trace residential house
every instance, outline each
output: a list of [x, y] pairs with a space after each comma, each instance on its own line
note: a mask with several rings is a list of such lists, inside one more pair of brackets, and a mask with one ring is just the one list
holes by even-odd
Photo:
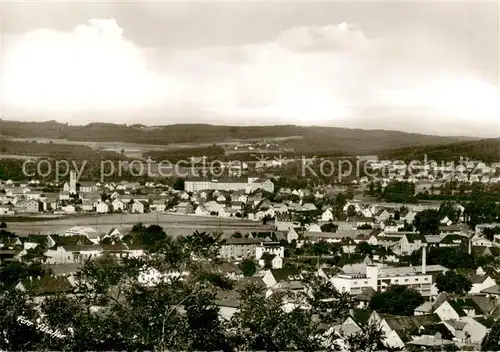
[[444, 226], [439, 226], [440, 235], [441, 234], [448, 234], [463, 235], [463, 230], [461, 226], [454, 224], [456, 225]]
[[299, 236], [296, 230], [292, 227], [287, 233], [287, 242], [290, 243], [295, 240], [296, 242], [299, 238]]
[[232, 216], [234, 210], [226, 207], [227, 208], [223, 208], [218, 212], [218, 216], [221, 217], [228, 218]]
[[262, 278], [262, 280], [268, 288], [273, 287], [277, 287], [279, 288], [285, 286], [285, 283], [294, 282], [300, 282], [304, 278], [299, 270], [292, 268], [284, 268], [282, 269], [275, 269], [267, 270]]
[[417, 251], [425, 245], [426, 245], [426, 240], [424, 235], [415, 233], [416, 234], [406, 234], [400, 239], [399, 243], [401, 252], [399, 253], [402, 255], [410, 255], [414, 252]]
[[493, 286], [496, 285], [496, 281], [489, 276], [487, 275], [483, 275], [473, 274], [475, 275], [470, 275], [469, 278], [472, 284], [472, 287], [468, 294], [480, 294], [483, 290]]
[[80, 208], [82, 211], [89, 212], [94, 211], [94, 202], [91, 200], [82, 200], [82, 205], [81, 203]]
[[307, 231], [310, 232], [322, 232], [320, 225], [316, 223], [314, 223], [307, 226]]
[[446, 235], [439, 243], [439, 247], [458, 247], [465, 243], [467, 240], [467, 238], [463, 236], [452, 234], [450, 235]]
[[224, 203], [225, 205], [226, 201], [226, 197], [225, 196], [221, 194], [221, 195], [217, 197], [216, 201], [219, 203]]
[[132, 205], [132, 212], [135, 213], [144, 213], [149, 212], [149, 203], [145, 201], [141, 201], [135, 200], [133, 204]]
[[102, 214], [107, 213], [110, 211], [110, 207], [109, 207], [108, 203], [104, 202], [100, 202], [95, 205], [95, 211]]
[[28, 188], [24, 187], [10, 187], [12, 188], [7, 188], [5, 189], [7, 197], [14, 198], [18, 198], [23, 197], [26, 192], [30, 192], [31, 190]]
[[484, 294], [489, 298], [493, 298], [499, 300], [500, 300], [500, 285], [499, 285], [496, 284], [492, 286], [485, 289], [481, 290], [480, 294]]
[[229, 290], [225, 291], [221, 290], [218, 290], [215, 301], [215, 303], [219, 308], [219, 313], [222, 318], [227, 321], [230, 321], [234, 314], [239, 311], [240, 301], [240, 295], [237, 291], [233, 290]]
[[121, 240], [121, 239], [123, 236], [120, 231], [116, 228], [111, 228], [106, 234], [102, 236], [101, 240], [105, 239], [106, 238], [116, 238]]
[[38, 200], [30, 199], [32, 200], [25, 200], [21, 201], [16, 204], [16, 210], [20, 212], [31, 213], [37, 213], [41, 211], [43, 211], [43, 203], [42, 203]]
[[118, 258], [124, 258], [129, 256], [129, 252], [128, 248], [125, 244], [120, 241], [113, 241], [113, 242], [109, 244], [101, 243], [100, 245], [102, 249], [102, 253], [103, 255], [112, 256]]
[[74, 205], [70, 204], [62, 207], [61, 206], [61, 210], [65, 213], [70, 214], [74, 214], [76, 211], [76, 209]]
[[345, 238], [344, 238], [341, 240], [342, 250], [343, 253], [352, 254], [354, 254], [356, 250], [356, 242], [351, 238], [347, 238], [349, 237]]
[[231, 203], [231, 208], [235, 210], [243, 210], [244, 205], [245, 204], [239, 201], [236, 201]]
[[123, 212], [125, 209], [126, 211], [126, 205], [122, 200], [118, 199], [114, 199], [111, 204], [111, 209], [112, 207], [113, 212]]
[[265, 253], [273, 254], [282, 257], [280, 258], [284, 258], [284, 247], [279, 244], [281, 243], [277, 242], [263, 242], [261, 243], [255, 247], [255, 258], [256, 260], [260, 260], [260, 259], [263, 255]]
[[437, 325], [442, 323], [436, 314], [413, 316], [400, 316], [381, 314], [373, 312], [369, 319], [369, 322], [378, 325], [384, 333], [385, 337], [382, 342], [386, 346], [390, 348], [405, 348], [407, 343], [411, 342], [413, 340], [412, 336], [418, 336], [427, 328], [435, 327]]
[[42, 206], [44, 211], [53, 211], [57, 209], [59, 204], [59, 198], [57, 193], [46, 193], [41, 196], [39, 200], [42, 202]]
[[166, 209], [166, 199], [164, 198], [156, 198], [152, 200], [152, 204], [150, 206], [150, 210], [153, 211], [160, 212], [164, 212]]
[[474, 317], [483, 316], [483, 313], [479, 307], [476, 303], [473, 298], [469, 297], [453, 300], [450, 299], [446, 300], [436, 307], [434, 311], [441, 319], [442, 321], [455, 320], [459, 320], [463, 317], [467, 316]]
[[98, 186], [97, 188], [96, 182], [90, 181], [84, 181], [79, 183], [79, 187], [78, 189], [79, 193], [90, 193], [97, 192], [98, 190]]
[[31, 277], [19, 281], [15, 287], [17, 289], [24, 292], [28, 291], [32, 292], [35, 296], [35, 303], [41, 303], [45, 298], [59, 294], [68, 295], [74, 293], [74, 287], [71, 281], [68, 277], [61, 276], [59, 277], [48, 275], [44, 276], [35, 278]]
[[404, 210], [400, 212], [399, 219], [408, 222], [406, 223], [411, 223], [414, 221], [416, 214], [416, 212], [412, 210], [405, 208]]
[[270, 267], [273, 269], [281, 269], [283, 266], [283, 259], [280, 255], [272, 254], [266, 252], [259, 258], [258, 262], [261, 267], [266, 267], [267, 262], [269, 261], [270, 263]]
[[15, 213], [14, 209], [15, 209], [14, 205], [10, 204], [2, 204], [4, 205], [0, 205], [0, 215], [14, 215]]
[[[447, 320], [443, 322], [444, 324], [453, 336], [453, 340], [461, 344], [480, 344], [486, 334], [491, 326], [487, 321], [489, 320], [481, 317], [475, 318], [469, 317], [465, 317], [460, 320]], [[490, 325], [488, 327], [484, 325]]]
[[374, 218], [370, 218], [360, 217], [356, 216], [351, 220], [353, 228], [369, 227], [372, 228], [374, 227], [375, 223], [373, 219]]
[[100, 193], [96, 192], [91, 192], [93, 193], [80, 193], [80, 199], [82, 199], [82, 201], [88, 201], [92, 202], [93, 208], [98, 202], [102, 201], [102, 196]]
[[194, 211], [192, 204], [188, 202], [180, 202], [176, 207], [176, 212], [182, 214], [192, 214]]
[[391, 217], [391, 213], [386, 209], [381, 209], [375, 213], [374, 217], [377, 222], [387, 221]]
[[199, 205], [196, 209], [194, 213], [199, 216], [208, 216], [210, 215], [210, 211], [207, 209], [206, 209], [204, 205]]
[[334, 219], [333, 213], [332, 212], [330, 208], [328, 209], [327, 209], [322, 213], [321, 218], [322, 221], [333, 221]]

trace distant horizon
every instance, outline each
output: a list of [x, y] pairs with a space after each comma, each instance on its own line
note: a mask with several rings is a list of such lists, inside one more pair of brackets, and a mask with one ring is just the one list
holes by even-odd
[[[286, 126], [302, 128], [323, 128], [342, 129], [368, 131], [392, 132], [419, 135], [423, 135], [447, 138], [452, 138], [476, 140], [487, 139], [500, 139], [500, 135], [490, 137], [486, 136], [462, 135], [447, 135], [427, 133], [407, 131], [396, 129], [372, 128], [336, 126], [329, 125], [281, 124], [270, 123], [268, 124], [257, 124], [253, 125], [249, 124], [242, 125], [228, 124], [221, 124], [198, 122], [176, 123], [172, 123], [161, 125], [155, 125], [140, 123], [123, 123], [100, 121], [95, 121], [82, 124], [78, 124], [58, 121], [53, 119], [41, 121], [35, 120], [13, 120], [0, 117], [0, 121], [9, 122], [24, 123], [28, 124], [33, 123], [54, 123], [71, 126], [72, 127], [85, 127], [89, 125], [103, 124], [118, 125], [129, 127], [138, 126], [143, 126], [149, 128], [162, 128], [172, 126], [177, 126], [188, 125], [197, 126], [229, 127], [245, 128], [258, 127], [284, 127]], [[32, 137], [24, 137], [28, 139]], [[256, 138], [248, 138], [252, 140]]]

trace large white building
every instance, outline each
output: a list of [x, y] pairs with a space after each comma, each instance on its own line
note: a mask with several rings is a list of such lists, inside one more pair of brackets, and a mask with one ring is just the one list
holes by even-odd
[[348, 292], [353, 295], [360, 294], [364, 288], [373, 288], [374, 290], [383, 292], [391, 285], [396, 285], [407, 286], [420, 292], [425, 297], [437, 295], [437, 291], [433, 285], [433, 274], [449, 270], [439, 265], [426, 266], [426, 248], [424, 245], [422, 253], [422, 266], [406, 267], [379, 267], [375, 265], [367, 265], [365, 273], [358, 273], [340, 274], [331, 278], [333, 285], [341, 292]]
[[245, 191], [246, 194], [261, 189], [268, 192], [274, 192], [274, 185], [272, 181], [268, 179], [255, 178], [239, 179], [222, 178], [220, 179], [193, 179], [185, 181], [185, 192], [191, 192], [207, 190], [236, 191]]

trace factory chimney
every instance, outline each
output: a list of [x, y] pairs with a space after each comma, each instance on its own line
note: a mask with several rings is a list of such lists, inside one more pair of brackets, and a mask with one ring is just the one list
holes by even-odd
[[427, 256], [426, 250], [427, 244], [423, 244], [422, 251], [422, 274], [426, 274], [426, 254]]

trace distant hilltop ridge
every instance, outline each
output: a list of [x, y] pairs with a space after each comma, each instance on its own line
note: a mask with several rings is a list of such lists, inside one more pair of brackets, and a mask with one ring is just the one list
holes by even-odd
[[179, 124], [160, 126], [147, 126], [140, 124], [131, 125], [106, 123], [92, 123], [80, 126], [55, 121], [37, 122], [27, 122], [0, 120], [0, 133], [5, 137], [26, 138], [64, 139], [70, 141], [103, 142], [118, 142], [157, 145], [168, 145], [174, 143], [219, 143], [231, 140], [249, 140], [298, 137], [285, 142], [298, 153], [309, 151], [337, 152], [346, 155], [373, 153], [386, 150], [419, 146], [444, 144], [479, 139], [470, 137], [445, 137], [395, 131], [354, 129], [334, 127], [302, 126], [288, 125], [260, 126], [226, 126], [203, 124]]

